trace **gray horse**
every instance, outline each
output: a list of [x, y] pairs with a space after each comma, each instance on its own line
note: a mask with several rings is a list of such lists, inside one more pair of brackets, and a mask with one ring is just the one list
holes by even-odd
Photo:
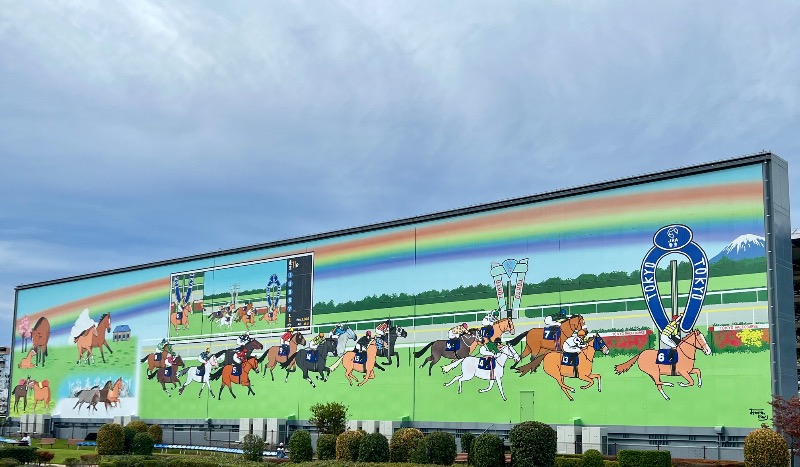
[[301, 349], [289, 357], [286, 362], [280, 364], [283, 369], [287, 370], [286, 381], [288, 381], [289, 372], [294, 372], [296, 368], [287, 369], [293, 361], [297, 362], [295, 367], [299, 367], [303, 372], [303, 378], [310, 383], [312, 387], [316, 387], [313, 381], [308, 375], [309, 371], [318, 372], [317, 380], [327, 381], [330, 370], [326, 364], [326, 359], [329, 354], [335, 357], [338, 356], [336, 345], [336, 339], [327, 337], [325, 341], [317, 347], [317, 359], [314, 363], [307, 360], [309, 349]]
[[354, 341], [357, 340], [357, 335], [349, 326], [341, 328], [336, 328], [334, 331], [334, 337], [332, 338], [337, 339], [336, 351], [338, 355], [343, 355], [347, 348], [347, 342], [350, 340]]
[[78, 401], [72, 409], [78, 408], [79, 411], [84, 403], [88, 404], [87, 407], [91, 412], [91, 407], [97, 412], [97, 405], [100, 400], [100, 390], [99, 386], [94, 386], [90, 389], [82, 390], [76, 392], [74, 396], [78, 398]]

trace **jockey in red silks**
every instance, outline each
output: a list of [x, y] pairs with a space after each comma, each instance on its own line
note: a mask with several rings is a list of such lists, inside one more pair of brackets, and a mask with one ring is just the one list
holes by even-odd
[[281, 337], [281, 345], [288, 345], [294, 333], [294, 330], [291, 326]]

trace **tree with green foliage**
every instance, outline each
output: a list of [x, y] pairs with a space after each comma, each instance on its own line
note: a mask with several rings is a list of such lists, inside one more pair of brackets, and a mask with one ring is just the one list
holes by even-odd
[[461, 444], [461, 451], [468, 454], [469, 453], [475, 438], [474, 434], [470, 432], [462, 433], [460, 440]]
[[336, 460], [343, 461], [357, 461], [358, 457], [358, 451], [361, 439], [367, 434], [363, 431], [359, 430], [347, 430], [338, 435], [336, 443]]
[[304, 430], [296, 430], [292, 435], [289, 442], [289, 457], [290, 461], [296, 463], [313, 461], [313, 451], [311, 437], [308, 431]]
[[163, 430], [161, 426], [157, 424], [153, 424], [148, 427], [148, 432], [153, 439], [155, 444], [159, 444], [163, 442]]
[[778, 433], [768, 428], [766, 424], [762, 424], [762, 427], [753, 431], [746, 436], [744, 444], [744, 458], [746, 467], [788, 467], [790, 458], [786, 440]]
[[97, 453], [100, 455], [119, 455], [124, 453], [125, 445], [125, 431], [121, 425], [113, 423], [108, 423], [101, 426], [97, 435]]
[[149, 433], [145, 431], [146, 432], [138, 432], [134, 437], [131, 450], [132, 454], [137, 455], [152, 455], [154, 446], [154, 441], [152, 437]]
[[512, 467], [550, 467], [554, 466], [557, 449], [557, 435], [555, 430], [545, 423], [534, 421], [527, 421], [515, 425], [509, 433], [511, 448], [511, 461]]
[[473, 443], [472, 449], [470, 453], [474, 467], [504, 467], [505, 463], [505, 449], [503, 441], [497, 436], [491, 433], [483, 433], [477, 437]]
[[390, 462], [405, 462], [409, 461], [409, 457], [412, 449], [416, 444], [417, 440], [424, 438], [424, 434], [418, 429], [414, 428], [400, 428], [394, 432], [389, 445], [390, 455]]
[[389, 462], [389, 444], [387, 438], [380, 432], [368, 434], [361, 439], [359, 446], [358, 462]]
[[582, 454], [581, 459], [581, 467], [604, 467], [605, 463], [604, 457], [600, 451], [593, 449], [589, 449]]
[[428, 450], [428, 456], [431, 463], [441, 465], [453, 465], [456, 455], [456, 445], [455, 438], [452, 434], [445, 432], [434, 432], [429, 434], [427, 438]]
[[429, 454], [428, 439], [426, 436], [421, 438], [415, 438], [411, 441], [411, 445], [408, 454], [408, 462], [418, 464], [430, 464]]
[[309, 422], [316, 426], [320, 434], [332, 434], [337, 436], [345, 431], [347, 421], [348, 407], [338, 402], [331, 402], [323, 404], [318, 403], [311, 406], [310, 410], [312, 415]]
[[317, 442], [317, 456], [319, 460], [332, 460], [336, 459], [336, 441], [337, 437], [332, 434], [323, 434], [318, 437]]
[[247, 434], [242, 441], [242, 448], [244, 456], [247, 460], [254, 461], [260, 461], [263, 459], [264, 441], [260, 436], [252, 434]]

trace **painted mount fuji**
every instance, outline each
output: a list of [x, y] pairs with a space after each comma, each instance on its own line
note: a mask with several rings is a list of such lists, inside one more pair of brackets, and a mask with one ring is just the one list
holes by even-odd
[[727, 258], [734, 261], [744, 259], [762, 257], [766, 255], [765, 238], [754, 234], [746, 234], [738, 237], [709, 261], [714, 263], [723, 258]]

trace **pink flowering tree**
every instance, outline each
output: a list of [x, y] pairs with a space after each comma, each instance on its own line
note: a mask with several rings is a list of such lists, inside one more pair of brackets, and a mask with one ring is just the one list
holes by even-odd
[[22, 351], [25, 352], [26, 348], [27, 339], [30, 339], [31, 335], [31, 328], [30, 321], [27, 315], [18, 320], [17, 323], [17, 332], [22, 339]]

